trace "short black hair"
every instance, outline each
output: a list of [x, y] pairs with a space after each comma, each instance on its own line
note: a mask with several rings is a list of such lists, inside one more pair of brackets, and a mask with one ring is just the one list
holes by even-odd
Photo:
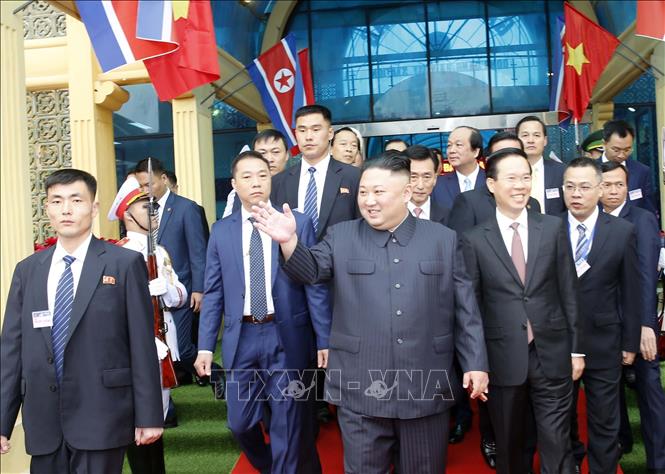
[[361, 147], [360, 139], [354, 130], [353, 130], [349, 127], [342, 127], [334, 132], [334, 134], [331, 143], [334, 143], [335, 139], [339, 133], [344, 132], [349, 132], [353, 134], [356, 139], [359, 150]]
[[487, 157], [485, 171], [486, 177], [496, 180], [498, 176], [498, 164], [505, 159], [511, 156], [515, 156], [515, 155], [523, 157], [529, 166], [530, 171], [531, 173], [531, 168], [527, 156], [524, 151], [518, 148], [505, 148], [498, 150]]
[[[166, 173], [166, 169], [160, 160], [155, 158], [150, 158], [152, 166], [152, 170], [153, 174], [157, 175], [161, 175]], [[135, 173], [148, 172], [148, 157], [138, 162], [134, 170]]]
[[523, 149], [524, 145], [517, 135], [518, 134], [508, 131], [500, 131], [493, 135], [490, 139], [487, 146], [486, 153], [488, 155], [492, 154], [492, 149], [495, 144], [501, 141], [508, 140], [512, 140], [517, 141], [520, 145], [520, 149], [524, 150]]
[[635, 132], [633, 128], [626, 121], [622, 120], [613, 120], [605, 123], [603, 127], [603, 141], [608, 142], [613, 134], [617, 134], [620, 138], [624, 138], [629, 134], [633, 139], [635, 136]]
[[252, 150], [242, 152], [234, 158], [231, 164], [231, 175], [235, 178], [236, 169], [239, 162], [246, 159], [258, 159], [264, 162], [269, 171], [270, 167], [270, 164], [267, 159], [266, 159], [259, 153]]
[[170, 170], [165, 170], [165, 175], [166, 173], [167, 178], [172, 185], [177, 185], [177, 178], [176, 173]]
[[473, 127], [465, 125], [461, 125], [453, 129], [451, 132], [460, 129], [466, 129], [470, 131], [469, 142], [472, 150], [480, 150], [477, 159], [482, 158], [483, 154], [483, 139], [481, 134], [479, 130]]
[[289, 147], [286, 138], [280, 131], [273, 129], [266, 129], [257, 133], [254, 137], [251, 144], [251, 148], [254, 149], [257, 143], [261, 142], [270, 141], [282, 141], [285, 149], [288, 153]]
[[370, 169], [382, 169], [390, 171], [393, 173], [399, 173], [403, 174], [410, 179], [410, 163], [409, 159], [405, 153], [394, 150], [390, 150], [380, 154], [372, 159], [364, 162], [362, 169], [362, 173]]
[[388, 145], [395, 143], [401, 143], [406, 147], [408, 147], [409, 146], [407, 142], [401, 139], [400, 139], [394, 138], [396, 139], [391, 139], [385, 142], [384, 145], [384, 152]]
[[601, 160], [594, 159], [587, 157], [578, 157], [569, 162], [566, 167], [566, 171], [571, 168], [582, 168], [589, 167], [593, 169], [598, 178], [599, 182], [602, 181], [602, 171], [601, 166], [599, 162]]
[[604, 173], [613, 171], [617, 169], [623, 170], [626, 177], [626, 183], [628, 183], [629, 176], [629, 172], [626, 166], [625, 166], [620, 163], [611, 161], [608, 161], [601, 164], [601, 172]]
[[545, 124], [539, 117], [532, 115], [524, 117], [522, 119], [518, 121], [515, 127], [515, 133], [519, 135], [519, 130], [522, 125], [527, 122], [531, 122], [534, 121], [540, 123], [543, 131], [544, 136], [547, 136], [547, 128]]
[[326, 121], [330, 124], [332, 123], [332, 116], [331, 112], [327, 107], [317, 104], [311, 104], [298, 108], [295, 114], [295, 120], [301, 117], [314, 114], [321, 114]]
[[91, 195], [93, 200], [96, 195], [97, 185], [97, 181], [91, 174], [81, 170], [72, 168], [56, 170], [48, 176], [45, 181], [45, 188], [47, 195], [50, 188], [56, 185], [67, 185], [79, 181], [83, 181]]
[[435, 174], [439, 167], [439, 162], [432, 150], [422, 145], [412, 145], [406, 149], [403, 153], [407, 156], [409, 160], [422, 161], [429, 160], [433, 163], [434, 169]]

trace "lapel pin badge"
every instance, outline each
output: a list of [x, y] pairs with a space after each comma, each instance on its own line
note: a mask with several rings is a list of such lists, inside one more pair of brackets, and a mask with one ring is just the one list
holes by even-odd
[[107, 285], [115, 285], [116, 283], [116, 279], [112, 276], [104, 275], [102, 279], [102, 284]]

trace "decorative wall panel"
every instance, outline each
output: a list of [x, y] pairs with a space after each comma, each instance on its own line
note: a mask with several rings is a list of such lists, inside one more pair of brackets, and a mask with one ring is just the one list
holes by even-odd
[[59, 10], [53, 7], [44, 1], [38, 0], [27, 6], [24, 11], [24, 40], [58, 37], [66, 36], [66, 15]]

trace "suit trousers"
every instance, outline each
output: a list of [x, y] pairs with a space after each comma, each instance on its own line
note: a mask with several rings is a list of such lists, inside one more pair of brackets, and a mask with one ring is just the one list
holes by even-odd
[[497, 474], [520, 474], [528, 472], [525, 461], [527, 424], [527, 408], [531, 399], [536, 426], [542, 474], [574, 472], [574, 465], [569, 447], [570, 419], [570, 412], [572, 401], [572, 378], [558, 379], [549, 379], [545, 377], [534, 344], [529, 348], [529, 360], [527, 380], [524, 384], [517, 386], [502, 386], [490, 385], [488, 407], [496, 438], [497, 458]]
[[[228, 426], [251, 464], [260, 472], [285, 473], [297, 473], [299, 459], [302, 419], [306, 396], [299, 400], [289, 394], [292, 389], [297, 387], [299, 381], [297, 371], [287, 370], [285, 353], [280, 344], [275, 321], [263, 324], [254, 324], [242, 323], [241, 331], [233, 369], [227, 371], [226, 393]], [[263, 419], [265, 403], [270, 407], [270, 444], [266, 444], [260, 423]]]
[[[590, 474], [616, 473], [620, 454], [618, 446], [618, 439], [620, 422], [619, 397], [620, 383], [622, 371], [621, 365], [607, 369], [585, 369], [581, 379], [584, 384], [587, 407], [588, 443], [587, 449]], [[578, 438], [576, 416], [577, 401], [580, 381], [575, 382], [574, 397], [574, 403], [571, 409], [571, 415], [576, 422], [571, 423], [572, 452], [577, 462], [581, 463], [584, 456], [584, 447]]]
[[123, 461], [126, 449], [126, 446], [105, 450], [78, 450], [68, 445], [63, 439], [59, 447], [52, 453], [46, 455], [32, 456], [30, 467], [30, 472], [34, 474], [42, 474], [46, 473], [61, 474], [117, 474], [122, 472]]
[[419, 418], [407, 419], [382, 418], [363, 415], [343, 407], [338, 407], [337, 414], [342, 435], [344, 450], [344, 470], [346, 474], [385, 474], [389, 472], [392, 464], [399, 464], [396, 472], [412, 474], [445, 474], [448, 437], [449, 411]]

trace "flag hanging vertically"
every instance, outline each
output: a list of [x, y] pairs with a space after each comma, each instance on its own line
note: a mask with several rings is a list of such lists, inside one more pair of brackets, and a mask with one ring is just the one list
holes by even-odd
[[[144, 62], [154, 87], [161, 101], [170, 100], [199, 86], [217, 80], [220, 76], [216, 42], [210, 0], [190, 0], [173, 2], [174, 31], [176, 39], [180, 46], [177, 50], [169, 54], [145, 60]], [[159, 3], [172, 3], [163, 1], [149, 0], [139, 0], [139, 14], [148, 17], [160, 16], [153, 13]]]
[[178, 46], [172, 35], [171, 2], [154, 2], [167, 4], [163, 7], [168, 11], [168, 22], [161, 18], [151, 18], [149, 22], [159, 28], [161, 33], [159, 37], [143, 38], [137, 32], [144, 28], [140, 21], [145, 21], [149, 18], [139, 18], [138, 11], [138, 3], [134, 1], [86, 0], [77, 0], [76, 5], [89, 36], [103, 73], [132, 62], [162, 55], [175, 50]]
[[637, 0], [636, 24], [635, 35], [650, 37], [658, 40], [665, 41], [665, 2], [661, 1], [648, 0]]
[[581, 120], [590, 100], [595, 85], [619, 44], [617, 38], [576, 10], [568, 3], [564, 3], [565, 24], [564, 45], [564, 58], [565, 62], [563, 92], [566, 105], [576, 120]]
[[554, 45], [552, 52], [553, 67], [552, 84], [549, 110], [558, 112], [558, 122], [560, 126], [567, 127], [570, 122], [570, 113], [565, 101], [565, 96], [563, 93], [564, 69], [564, 46], [565, 25], [563, 17], [556, 16], [556, 21], [559, 43]]

